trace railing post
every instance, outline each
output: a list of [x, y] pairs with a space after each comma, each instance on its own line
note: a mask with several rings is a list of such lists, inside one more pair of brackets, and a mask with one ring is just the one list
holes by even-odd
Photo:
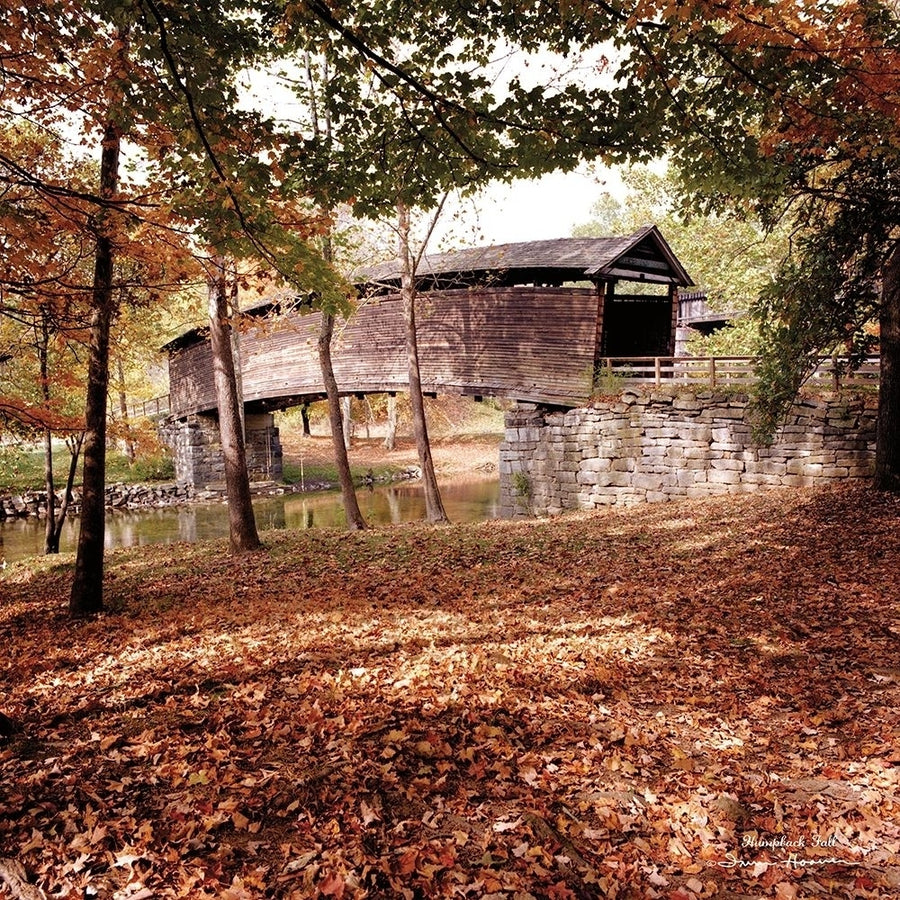
[[661, 358], [655, 356], [654, 360], [655, 378], [655, 384], [657, 387], [661, 387]]
[[716, 366], [715, 357], [710, 357], [709, 364], [709, 370], [710, 386], [713, 390], [716, 386]]

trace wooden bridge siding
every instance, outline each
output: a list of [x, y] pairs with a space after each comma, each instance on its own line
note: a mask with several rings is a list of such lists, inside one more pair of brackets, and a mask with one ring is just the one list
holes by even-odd
[[[587, 399], [594, 359], [599, 298], [593, 289], [511, 287], [486, 290], [472, 289], [435, 292], [421, 295], [417, 303], [417, 322], [423, 386], [430, 391], [503, 396], [523, 400], [574, 405]], [[240, 335], [242, 381], [245, 402], [323, 395], [316, 345], [321, 314], [290, 315]], [[373, 393], [404, 390], [409, 386], [400, 297], [391, 295], [366, 300], [348, 322], [337, 321], [333, 354], [336, 379], [343, 393]], [[169, 359], [172, 413], [176, 418], [216, 408], [209, 341], [201, 341], [173, 353]]]
[[434, 303], [426, 299], [417, 310], [423, 382], [440, 390], [511, 397], [520, 400], [571, 403], [589, 396], [599, 300], [594, 289], [511, 288], [449, 292], [453, 302], [445, 302], [439, 294]]

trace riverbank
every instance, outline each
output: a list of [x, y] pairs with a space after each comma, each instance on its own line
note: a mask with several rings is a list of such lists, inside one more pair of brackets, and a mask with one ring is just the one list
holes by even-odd
[[[431, 440], [431, 449], [438, 479], [459, 481], [467, 477], [483, 478], [498, 472], [499, 446], [503, 438], [502, 432], [456, 434]], [[357, 478], [363, 478], [370, 472], [376, 477], [419, 470], [419, 460], [414, 440], [408, 436], [398, 438], [392, 450], [386, 450], [381, 436], [368, 438], [355, 437], [348, 452], [351, 467]], [[326, 473], [327, 481], [336, 486], [337, 482], [331, 436], [290, 433], [281, 436], [285, 469], [295, 481], [303, 467], [304, 473]]]
[[689, 900], [725, 897], [888, 897], [900, 892], [900, 671], [897, 667], [900, 530], [898, 500], [857, 488], [794, 489], [566, 516], [552, 521], [267, 533], [265, 552], [235, 559], [220, 541], [108, 553], [106, 614], [74, 624], [66, 616], [72, 559], [36, 559], [0, 572], [0, 698], [14, 729], [0, 743], [0, 857], [17, 859], [49, 895], [143, 897], [401, 897], [666, 897]]
[[[331, 437], [290, 434], [284, 440], [285, 483], [263, 482], [251, 485], [255, 496], [276, 496], [280, 494], [334, 490], [339, 487]], [[468, 478], [482, 479], [496, 473], [502, 433], [460, 434], [432, 441], [432, 451], [439, 480], [460, 482]], [[415, 480], [421, 476], [415, 444], [410, 438], [400, 438], [391, 452], [385, 449], [381, 438], [355, 438], [349, 454], [355, 482], [360, 487]], [[169, 482], [131, 483], [119, 482], [106, 487], [106, 506], [110, 509], [152, 509], [222, 500], [225, 496], [224, 484], [201, 489]], [[0, 489], [0, 521], [46, 515], [47, 491]], [[80, 507], [80, 487], [75, 488], [69, 514], [77, 517]], [[62, 501], [62, 494], [57, 494], [57, 509]]]

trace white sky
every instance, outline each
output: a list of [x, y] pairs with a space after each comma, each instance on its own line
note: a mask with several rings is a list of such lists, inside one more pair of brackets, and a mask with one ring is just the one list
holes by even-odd
[[615, 171], [598, 167], [585, 167], [570, 173], [551, 173], [539, 179], [491, 186], [475, 197], [465, 200], [446, 212], [436, 228], [432, 249], [442, 249], [444, 245], [482, 245], [551, 239], [571, 236], [573, 227], [592, 219], [592, 208], [605, 192], [621, 194], [621, 180]]

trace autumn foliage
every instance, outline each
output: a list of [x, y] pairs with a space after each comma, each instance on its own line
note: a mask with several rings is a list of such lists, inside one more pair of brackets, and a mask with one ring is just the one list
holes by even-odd
[[9, 569], [2, 578], [3, 706], [17, 729], [0, 747], [0, 857], [17, 859], [51, 896], [261, 898], [265, 897], [724, 898], [886, 898], [900, 894], [898, 568], [897, 500], [861, 489], [780, 492], [571, 517], [548, 523], [489, 523], [481, 526], [266, 535], [268, 551], [234, 562], [215, 544], [116, 552], [109, 559], [109, 613], [73, 624], [66, 616], [68, 566], [48, 561]]

